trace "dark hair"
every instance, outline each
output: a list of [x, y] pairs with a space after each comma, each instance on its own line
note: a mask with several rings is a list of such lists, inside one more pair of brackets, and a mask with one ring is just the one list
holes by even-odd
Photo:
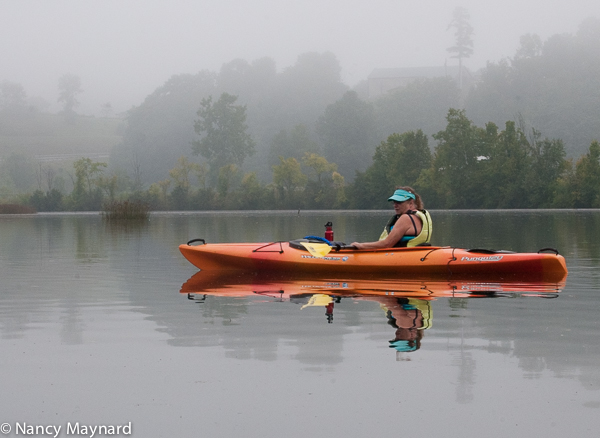
[[420, 196], [416, 193], [412, 187], [406, 186], [396, 186], [396, 190], [404, 190], [415, 195], [416, 198], [415, 201], [416, 208], [419, 210], [424, 210], [424, 204]]

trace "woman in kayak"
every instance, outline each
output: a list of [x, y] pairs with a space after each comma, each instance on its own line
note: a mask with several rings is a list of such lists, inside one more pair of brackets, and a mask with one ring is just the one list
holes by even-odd
[[393, 201], [395, 214], [388, 223], [378, 241], [360, 243], [355, 241], [351, 244], [358, 249], [370, 249], [415, 246], [425, 244], [430, 241], [432, 228], [431, 219], [430, 215], [424, 208], [423, 202], [418, 194], [410, 187], [397, 187], [394, 193], [387, 201]]

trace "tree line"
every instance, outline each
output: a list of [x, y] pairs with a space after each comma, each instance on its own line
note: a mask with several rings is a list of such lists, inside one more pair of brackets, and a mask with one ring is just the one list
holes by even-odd
[[[274, 209], [366, 209], [389, 208], [387, 198], [397, 185], [411, 185], [420, 193], [430, 209], [528, 208], [600, 208], [600, 143], [591, 141], [588, 152], [577, 160], [567, 159], [562, 140], [543, 138], [535, 128], [527, 128], [521, 120], [506, 122], [503, 130], [491, 122], [480, 128], [467, 118], [464, 110], [449, 109], [446, 128], [433, 136], [437, 143], [431, 153], [427, 136], [420, 130], [391, 135], [377, 146], [370, 166], [363, 172], [358, 172], [354, 181], [346, 184], [336, 165], [317, 153], [307, 151], [301, 159], [279, 156], [279, 163], [272, 165], [272, 180], [268, 183], [261, 183], [255, 172], [242, 172], [243, 155], [251, 151], [248, 137], [239, 134], [237, 143], [226, 132], [232, 128], [228, 123], [215, 127], [209, 127], [209, 121], [217, 113], [222, 116], [228, 112], [208, 100], [198, 114], [206, 115], [197, 126], [198, 133], [212, 130], [213, 139], [208, 135], [196, 143], [198, 153], [206, 156], [217, 171], [182, 156], [169, 172], [169, 178], [151, 184], [148, 189], [126, 194], [127, 198], [145, 203], [155, 210]], [[29, 203], [39, 211], [61, 209], [89, 210], [100, 209], [103, 202], [112, 201], [119, 197], [117, 178], [103, 175], [106, 164], [83, 158], [74, 163], [76, 179], [72, 193], [64, 197], [56, 189], [44, 193], [38, 190], [29, 198]], [[213, 149], [225, 137], [233, 149], [216, 153]], [[244, 107], [235, 106], [231, 96], [225, 95], [222, 100], [238, 111]], [[242, 148], [237, 151], [238, 163], [223, 161], [224, 156], [236, 156], [235, 146]], [[233, 126], [243, 126], [244, 116], [241, 110]], [[207, 184], [212, 177], [214, 184]]]
[[[63, 188], [52, 185], [43, 183], [36, 170], [39, 199], [60, 191], [65, 209], [82, 209], [112, 197], [142, 197], [155, 208], [386, 208], [385, 193], [396, 185], [412, 185], [424, 195], [430, 208], [495, 208], [580, 207], [596, 205], [594, 182], [595, 141], [600, 137], [600, 119], [595, 116], [600, 100], [600, 20], [583, 21], [577, 33], [556, 35], [543, 42], [537, 35], [524, 35], [514, 57], [490, 64], [476, 76], [466, 77], [463, 89], [450, 77], [417, 80], [375, 99], [369, 99], [367, 81], [351, 89], [341, 82], [339, 64], [333, 53], [307, 53], [300, 56], [295, 65], [278, 72], [270, 57], [253, 61], [235, 60], [223, 65], [219, 72], [202, 71], [194, 75], [176, 75], [148, 96], [142, 104], [128, 112], [122, 143], [114, 148], [108, 163], [79, 184], [76, 168]], [[26, 175], [5, 159], [1, 176], [20, 179]], [[243, 148], [231, 149], [231, 140], [211, 145], [209, 139], [246, 139]], [[228, 138], [215, 129], [224, 123], [233, 126]], [[229, 122], [221, 117], [231, 111]], [[242, 196], [243, 189], [252, 196]]]
[[562, 140], [542, 138], [541, 133], [534, 128], [527, 128], [522, 119], [506, 122], [503, 130], [491, 122], [480, 128], [466, 117], [464, 110], [451, 109], [448, 113], [446, 129], [437, 133], [433, 137], [437, 142], [433, 154], [429, 152], [427, 137], [420, 131], [392, 135], [378, 146], [373, 159], [373, 164], [366, 172], [359, 174], [353, 185], [354, 191], [354, 207], [359, 208], [383, 207], [384, 194], [391, 192], [394, 181], [414, 186], [426, 200], [430, 208], [450, 209], [513, 208], [600, 208], [600, 144], [595, 140], [591, 142], [588, 152], [577, 160], [567, 159]]

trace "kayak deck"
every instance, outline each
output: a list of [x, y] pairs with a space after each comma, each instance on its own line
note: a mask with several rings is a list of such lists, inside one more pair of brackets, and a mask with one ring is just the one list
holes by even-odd
[[307, 273], [334, 273], [354, 275], [381, 274], [403, 277], [411, 276], [442, 277], [473, 277], [520, 278], [543, 281], [560, 281], [567, 276], [567, 268], [564, 258], [556, 252], [521, 253], [447, 247], [421, 246], [406, 248], [395, 248], [368, 250], [359, 250], [352, 248], [334, 248], [324, 257], [316, 257], [304, 250], [290, 246], [290, 242], [252, 243], [227, 243], [191, 245], [191, 241], [178, 247], [187, 260], [201, 270], [242, 270]]

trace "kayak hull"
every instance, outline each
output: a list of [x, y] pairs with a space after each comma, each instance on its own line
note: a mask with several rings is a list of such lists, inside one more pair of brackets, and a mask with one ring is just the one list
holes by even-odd
[[373, 274], [400, 277], [485, 278], [515, 278], [536, 281], [560, 281], [567, 276], [567, 267], [563, 257], [554, 253], [517, 253], [502, 251], [473, 250], [448, 247], [420, 247], [366, 250], [343, 248], [339, 250], [333, 250], [323, 257], [315, 257], [308, 252], [291, 246], [288, 242], [275, 242], [271, 243], [228, 243], [195, 245], [185, 244], [178, 246], [182, 254], [191, 264], [204, 271], [217, 270], [243, 270], [316, 274], [332, 273], [343, 275], [358, 275]]

